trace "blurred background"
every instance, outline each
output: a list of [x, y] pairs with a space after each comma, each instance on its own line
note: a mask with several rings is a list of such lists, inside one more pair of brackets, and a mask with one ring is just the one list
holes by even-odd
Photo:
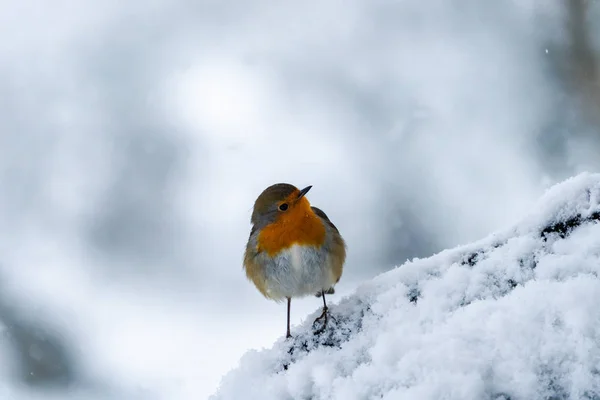
[[[305, 2], [152, 0], [148, 1], [25, 0], [0, 3], [0, 399], [202, 399], [214, 392], [221, 378], [247, 350], [269, 346], [285, 334], [285, 306], [266, 301], [246, 279], [241, 264], [254, 199], [268, 185], [279, 182], [313, 186], [308, 200], [326, 211], [348, 242], [348, 262], [332, 303], [351, 293], [359, 283], [409, 260], [472, 241], [517, 222], [548, 186], [582, 171], [597, 171], [600, 163], [599, 2], [579, 0], [429, 1]], [[309, 298], [292, 302], [292, 318], [295, 325], [320, 307], [319, 299]]]

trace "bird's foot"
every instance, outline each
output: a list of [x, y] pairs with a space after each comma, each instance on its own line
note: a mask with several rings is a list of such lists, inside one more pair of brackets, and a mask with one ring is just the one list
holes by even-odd
[[319, 334], [323, 333], [327, 325], [328, 319], [329, 317], [335, 321], [336, 321], [334, 317], [328, 313], [328, 308], [324, 306], [322, 314], [314, 320], [313, 325], [314, 327], [318, 322], [322, 321], [322, 326], [313, 333], [315, 334]]

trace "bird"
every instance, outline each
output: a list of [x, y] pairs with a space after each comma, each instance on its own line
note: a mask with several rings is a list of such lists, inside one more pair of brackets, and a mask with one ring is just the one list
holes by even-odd
[[311, 205], [306, 196], [313, 185], [300, 189], [290, 183], [276, 183], [263, 190], [255, 200], [250, 220], [252, 226], [243, 257], [243, 266], [247, 277], [264, 297], [279, 303], [287, 301], [287, 322], [286, 339], [291, 338], [290, 325], [291, 299], [313, 295], [323, 299], [323, 313], [313, 321], [313, 326], [322, 321], [322, 327], [316, 330], [315, 334], [322, 333], [326, 329], [328, 318], [328, 310], [325, 295], [335, 293], [335, 286], [341, 278], [346, 260], [347, 245], [337, 228], [322, 210]]

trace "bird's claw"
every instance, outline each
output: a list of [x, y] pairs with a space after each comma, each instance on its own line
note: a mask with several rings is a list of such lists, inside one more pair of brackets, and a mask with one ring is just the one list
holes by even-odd
[[314, 320], [313, 325], [314, 326], [320, 321], [322, 320], [323, 322], [321, 327], [315, 331], [314, 330], [314, 334], [319, 334], [323, 333], [327, 325], [328, 319], [330, 317], [335, 321], [336, 321], [334, 317], [328, 313], [328, 308], [324, 306], [322, 314]]

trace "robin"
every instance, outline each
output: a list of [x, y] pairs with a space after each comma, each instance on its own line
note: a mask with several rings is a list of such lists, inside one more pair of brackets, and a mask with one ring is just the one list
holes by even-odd
[[268, 187], [256, 199], [251, 218], [252, 227], [245, 252], [243, 265], [248, 279], [252, 281], [263, 296], [277, 302], [287, 301], [287, 326], [286, 339], [291, 337], [290, 330], [290, 315], [291, 299], [313, 295], [323, 298], [323, 312], [313, 323], [323, 320], [322, 327], [314, 333], [322, 333], [327, 325], [327, 316], [328, 310], [324, 294], [334, 294], [334, 285], [340, 280], [346, 256], [346, 244], [337, 228], [323, 211], [316, 207], [311, 206], [306, 196], [312, 185], [300, 190], [291, 184], [279, 183]]

